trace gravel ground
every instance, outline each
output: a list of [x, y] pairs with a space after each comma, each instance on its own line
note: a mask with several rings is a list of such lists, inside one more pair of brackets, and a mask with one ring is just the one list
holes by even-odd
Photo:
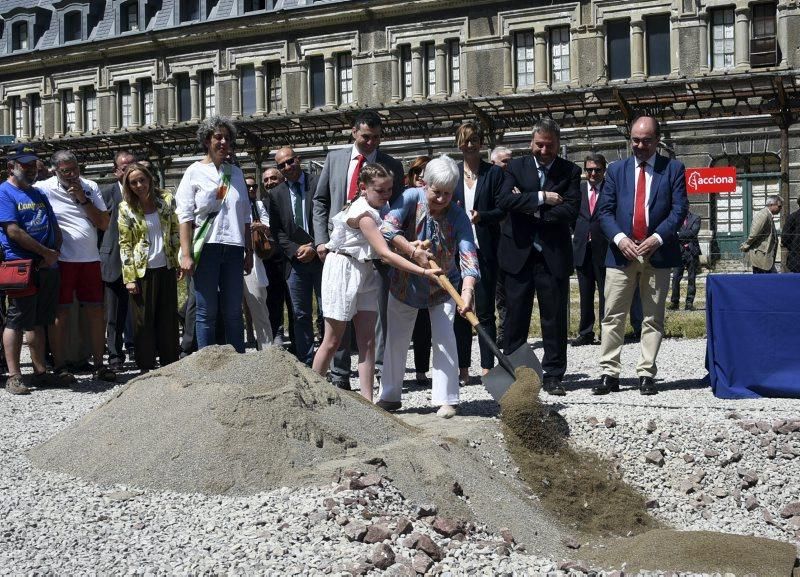
[[[433, 528], [435, 518], [404, 500], [387, 478], [369, 487], [344, 489], [342, 483], [328, 483], [317, 488], [283, 489], [240, 498], [159, 492], [120, 486], [99, 487], [74, 478], [33, 468], [24, 452], [107, 400], [119, 387], [105, 388], [84, 379], [76, 390], [43, 390], [24, 398], [1, 394], [0, 425], [4, 441], [0, 454], [0, 574], [94, 573], [107, 574], [304, 574], [377, 573], [382, 566], [388, 566], [387, 574], [413, 574], [411, 567], [441, 574], [479, 574], [582, 575], [581, 565], [534, 557], [477, 526], [463, 536]], [[789, 399], [733, 401], [715, 399], [699, 381], [704, 373], [705, 340], [667, 340], [660, 352], [659, 395], [644, 398], [632, 389], [597, 399], [588, 391], [599, 376], [596, 346], [570, 348], [566, 398], [545, 398], [560, 404], [575, 446], [594, 450], [617, 461], [624, 477], [652, 500], [654, 515], [677, 529], [706, 529], [775, 538], [797, 544], [800, 539], [800, 504], [791, 505], [800, 492], [800, 401]], [[463, 387], [459, 419], [496, 419], [497, 406], [479, 384]], [[358, 517], [386, 532], [383, 544], [352, 540]], [[419, 418], [414, 408], [429, 408], [429, 391], [413, 387], [402, 399], [409, 419]], [[623, 350], [623, 387], [634, 384], [633, 368], [638, 348], [632, 344]], [[437, 548], [424, 554], [425, 535]], [[477, 346], [473, 346], [473, 370], [477, 372]]]

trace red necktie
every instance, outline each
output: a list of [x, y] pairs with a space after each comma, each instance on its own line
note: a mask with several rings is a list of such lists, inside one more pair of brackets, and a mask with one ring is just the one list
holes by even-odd
[[596, 207], [597, 199], [597, 193], [596, 189], [593, 185], [590, 189], [589, 200], [589, 205], [590, 215], [593, 215]]
[[358, 181], [360, 173], [366, 159], [365, 155], [359, 154], [357, 157], [357, 163], [352, 175], [349, 186], [348, 194], [347, 198], [348, 202], [349, 202], [356, 198], [358, 191]]
[[637, 180], [635, 195], [635, 202], [632, 235], [633, 240], [639, 242], [644, 240], [647, 235], [647, 226], [645, 213], [646, 209], [646, 162], [641, 162], [639, 166], [639, 174]]

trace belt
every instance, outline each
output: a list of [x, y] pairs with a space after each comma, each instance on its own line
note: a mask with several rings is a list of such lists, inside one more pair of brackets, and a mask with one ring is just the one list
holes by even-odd
[[[341, 255], [354, 260], [358, 260], [357, 258], [350, 254], [344, 251], [336, 250], [335, 250], [331, 252]], [[379, 258], [377, 259], [368, 259], [364, 261], [358, 261], [361, 262], [369, 262], [376, 263], [374, 262], [379, 262], [382, 260]]]

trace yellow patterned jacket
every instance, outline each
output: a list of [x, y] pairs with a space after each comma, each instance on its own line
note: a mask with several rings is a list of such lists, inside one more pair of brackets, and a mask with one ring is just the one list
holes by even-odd
[[[120, 254], [122, 262], [123, 282], [127, 283], [134, 282], [145, 275], [147, 267], [149, 243], [146, 221], [142, 212], [133, 210], [124, 200], [119, 206], [119, 213], [118, 217]], [[156, 206], [162, 232], [164, 249], [166, 256], [168, 268], [178, 268], [177, 255], [180, 244], [179, 239], [179, 228], [174, 198], [170, 193], [162, 192], [160, 197], [156, 196]]]

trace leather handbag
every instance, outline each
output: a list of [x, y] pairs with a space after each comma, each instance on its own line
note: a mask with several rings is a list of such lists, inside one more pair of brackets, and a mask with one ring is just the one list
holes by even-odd
[[[275, 247], [273, 243], [270, 239], [266, 230], [262, 229], [255, 229], [251, 228], [252, 244], [253, 250], [256, 256], [263, 260], [269, 259], [274, 255]], [[261, 223], [256, 208], [255, 203], [251, 203], [251, 207], [254, 223]]]
[[4, 291], [9, 298], [17, 298], [29, 296], [36, 294], [37, 288], [35, 283], [34, 266], [32, 259], [23, 259], [6, 261], [0, 263], [0, 290]]

